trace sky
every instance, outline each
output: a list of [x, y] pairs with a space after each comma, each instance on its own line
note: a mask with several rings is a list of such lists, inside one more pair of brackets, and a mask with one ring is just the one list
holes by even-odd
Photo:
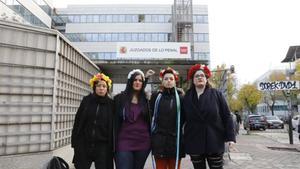
[[[267, 71], [273, 69], [284, 69], [289, 68], [289, 64], [281, 62], [285, 57], [290, 46], [300, 45], [300, 12], [299, 8], [300, 4], [300, 0], [193, 0], [193, 4], [203, 4], [208, 5], [209, 29], [211, 63], [210, 67], [214, 69], [217, 65], [226, 64], [228, 68], [231, 64], [235, 66], [236, 76], [240, 85], [253, 82]], [[100, 0], [53, 0], [54, 7], [66, 7], [67, 4], [172, 4], [174, 0]]]

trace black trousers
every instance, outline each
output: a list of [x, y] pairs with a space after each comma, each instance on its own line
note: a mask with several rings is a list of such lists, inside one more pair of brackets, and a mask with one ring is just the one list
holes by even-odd
[[206, 160], [210, 169], [223, 169], [223, 153], [221, 154], [207, 154], [193, 155], [189, 155], [191, 156], [191, 160], [193, 164], [194, 168], [195, 169], [206, 169]]
[[75, 147], [74, 150], [74, 157], [73, 162], [76, 169], [90, 169], [92, 162], [96, 163], [95, 164], [95, 168], [98, 169], [109, 169], [111, 164], [109, 161], [110, 160], [109, 157], [108, 145], [106, 144], [90, 144], [88, 145]]

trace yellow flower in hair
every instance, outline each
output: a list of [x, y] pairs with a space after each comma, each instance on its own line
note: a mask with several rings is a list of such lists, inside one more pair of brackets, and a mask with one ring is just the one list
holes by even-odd
[[109, 77], [102, 73], [97, 73], [99, 74], [94, 75], [92, 79], [91, 78], [89, 82], [92, 89], [94, 86], [95, 81], [98, 81], [103, 80], [108, 84], [108, 88], [110, 89], [112, 85], [112, 81]]

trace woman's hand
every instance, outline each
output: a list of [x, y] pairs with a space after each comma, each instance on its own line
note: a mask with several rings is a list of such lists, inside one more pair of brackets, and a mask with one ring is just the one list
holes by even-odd
[[155, 73], [156, 72], [151, 69], [147, 70], [147, 71], [145, 75], [145, 78], [147, 78], [155, 74]]

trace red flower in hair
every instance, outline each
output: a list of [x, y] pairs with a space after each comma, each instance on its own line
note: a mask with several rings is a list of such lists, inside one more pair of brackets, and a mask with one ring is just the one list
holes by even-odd
[[174, 75], [176, 83], [179, 79], [179, 73], [170, 67], [165, 68], [167, 69], [163, 69], [160, 71], [159, 78], [162, 82], [163, 76], [164, 76], [166, 71], [168, 72], [166, 73], [170, 73]]
[[211, 77], [211, 72], [207, 66], [205, 65], [197, 64], [193, 66], [189, 69], [188, 76], [188, 80], [193, 78], [193, 74], [194, 75], [196, 71], [200, 70], [204, 70], [203, 71], [206, 77], [207, 78]]

